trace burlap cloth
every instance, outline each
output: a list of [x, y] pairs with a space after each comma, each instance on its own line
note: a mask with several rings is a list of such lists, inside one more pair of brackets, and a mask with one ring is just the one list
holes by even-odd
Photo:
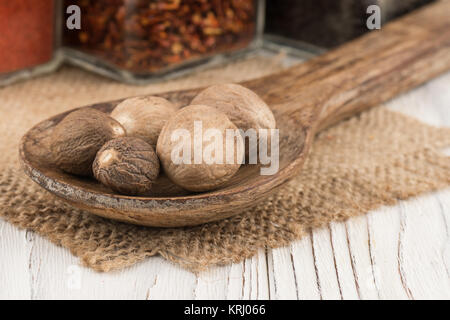
[[275, 195], [256, 207], [226, 220], [196, 227], [172, 229], [146, 228], [110, 221], [70, 207], [36, 185], [22, 173], [18, 163], [18, 143], [21, 137], [32, 125], [52, 115], [77, 106], [134, 95], [207, 85], [220, 82], [233, 82], [267, 74], [282, 68], [278, 60], [260, 57], [249, 59], [173, 81], [141, 87], [120, 84], [72, 68], [66, 67], [54, 74], [0, 89], [1, 142], [0, 147], [0, 216], [16, 226], [34, 231], [56, 244], [67, 248], [87, 266], [100, 271], [108, 271], [126, 267], [153, 255], [158, 254], [195, 272], [211, 265], [237, 262], [250, 257], [261, 247], [280, 247], [300, 238], [312, 228], [318, 228], [332, 221], [342, 221], [382, 205], [393, 204], [399, 199], [403, 199], [448, 186], [450, 182], [450, 159], [439, 152], [441, 148], [450, 145], [450, 130], [430, 127], [412, 119], [379, 107], [322, 132], [318, 137], [301, 175], [285, 186]]

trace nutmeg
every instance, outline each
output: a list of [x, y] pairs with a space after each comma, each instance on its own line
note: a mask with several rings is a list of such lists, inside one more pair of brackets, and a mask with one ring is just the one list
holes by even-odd
[[93, 170], [95, 178], [118, 193], [129, 195], [144, 195], [150, 191], [159, 174], [160, 168], [159, 161], [153, 148], [147, 143], [140, 138], [130, 137], [123, 137], [108, 141], [98, 152], [93, 165]]
[[50, 148], [54, 162], [59, 168], [69, 173], [86, 176], [92, 175], [92, 164], [99, 149], [109, 140], [126, 135], [126, 131], [118, 122], [107, 115], [107, 114], [92, 108], [81, 108], [69, 114], [59, 123], [55, 126], [50, 139]]
[[[243, 130], [244, 138], [247, 131], [252, 128], [255, 131], [258, 141], [250, 141], [250, 138], [245, 141], [245, 152], [247, 160], [253, 163], [252, 161], [257, 161], [258, 143], [260, 137], [259, 132], [260, 129], [276, 129], [276, 121], [272, 112], [268, 106], [257, 94], [241, 85], [235, 84], [217, 84], [209, 87], [202, 91], [193, 99], [192, 104], [199, 104], [211, 106], [226, 114], [229, 118], [238, 128]], [[269, 135], [267, 142], [269, 148], [271, 144]]]
[[268, 106], [257, 94], [241, 85], [235, 84], [217, 84], [209, 87], [202, 91], [192, 100], [191, 104], [199, 104], [213, 107], [227, 115], [230, 120], [240, 129], [246, 130], [251, 128], [256, 130], [261, 129], [276, 129], [276, 122], [273, 114]]
[[[157, 143], [157, 153], [166, 174], [174, 183], [189, 191], [206, 191], [216, 189], [231, 179], [238, 170], [242, 163], [244, 150], [242, 137], [236, 127], [225, 114], [212, 107], [201, 105], [192, 105], [181, 109], [168, 121], [162, 130]], [[212, 135], [207, 135], [209, 128]], [[227, 135], [227, 129], [232, 130]], [[232, 146], [227, 151], [227, 145]]]
[[111, 114], [111, 117], [118, 121], [127, 130], [127, 136], [131, 136], [141, 138], [155, 148], [159, 134], [164, 125], [167, 121], [177, 110], [175, 106], [169, 101], [163, 98], [154, 96], [149, 96], [147, 97], [136, 97], [127, 99], [123, 101], [115, 107]]

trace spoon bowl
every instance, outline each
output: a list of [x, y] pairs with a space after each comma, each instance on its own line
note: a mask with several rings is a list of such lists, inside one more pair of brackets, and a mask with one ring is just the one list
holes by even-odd
[[[293, 128], [286, 128], [280, 129], [280, 166], [277, 174], [269, 176], [260, 175], [260, 167], [256, 165], [243, 165], [234, 177], [221, 189], [205, 193], [196, 194], [179, 188], [163, 175], [159, 178], [154, 187], [154, 192], [145, 197], [134, 197], [117, 194], [93, 179], [76, 176], [64, 172], [53, 165], [49, 148], [49, 142], [53, 129], [72, 110], [53, 117], [40, 123], [30, 130], [22, 139], [20, 153], [24, 170], [33, 180], [51, 192], [77, 207], [105, 217], [141, 225], [166, 227], [194, 225], [225, 218], [257, 202], [265, 197], [279, 185], [285, 182], [285, 172], [294, 173], [295, 169], [299, 169], [305, 154], [303, 150], [307, 132]], [[116, 101], [89, 106], [109, 114], [120, 101]], [[180, 99], [180, 92], [161, 95], [180, 106], [185, 105], [184, 99]], [[183, 97], [192, 97], [198, 90], [185, 91]], [[274, 115], [282, 123], [290, 123], [283, 115]]]

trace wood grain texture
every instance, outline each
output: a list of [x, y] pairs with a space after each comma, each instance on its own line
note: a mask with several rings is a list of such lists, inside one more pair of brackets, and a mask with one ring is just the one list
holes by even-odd
[[[225, 218], [237, 213], [270, 195], [273, 191], [299, 172], [308, 153], [317, 129], [326, 127], [349, 116], [385, 101], [434, 77], [450, 68], [450, 1], [439, 1], [389, 24], [380, 31], [373, 32], [326, 54], [283, 72], [243, 83], [262, 97], [273, 111], [280, 131], [280, 169], [275, 175], [265, 176], [260, 174], [258, 166], [244, 165], [225, 187], [215, 191], [199, 194], [174, 196], [170, 195], [155, 197], [127, 197], [116, 194], [96, 182], [69, 175], [55, 168], [48, 156], [48, 138], [54, 127], [67, 113], [58, 115], [39, 124], [28, 132], [22, 140], [20, 154], [25, 172], [41, 186], [77, 207], [105, 217], [142, 225], [161, 227], [195, 225]], [[198, 89], [161, 94], [178, 106], [187, 105], [199, 90]], [[91, 107], [110, 113], [116, 105], [117, 101], [95, 105]]]
[[[281, 298], [306, 299], [336, 298], [341, 299], [450, 299], [450, 188], [416, 199], [401, 202], [398, 206], [379, 209], [368, 214], [342, 223], [331, 223], [328, 228], [315, 231], [309, 236], [286, 247], [268, 251], [260, 250], [257, 255], [240, 263], [211, 269], [198, 275], [186, 271], [159, 257], [154, 257], [123, 271], [112, 273], [97, 273], [79, 266], [77, 259], [66, 250], [55, 246], [41, 237], [22, 231], [0, 220], [0, 299], [22, 298], [45, 299], [108, 299], [214, 299], [277, 299]], [[391, 101], [386, 105], [390, 109], [404, 113], [433, 125], [450, 127], [450, 73], [443, 76]]]

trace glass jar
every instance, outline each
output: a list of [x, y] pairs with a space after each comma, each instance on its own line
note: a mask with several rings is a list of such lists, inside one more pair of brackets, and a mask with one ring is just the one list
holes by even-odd
[[61, 59], [57, 53], [58, 41], [58, 25], [60, 13], [58, 0], [16, 0], [12, 1], [0, 0], [0, 86], [6, 85], [21, 79], [24, 79], [39, 74], [52, 71], [57, 68]]
[[386, 22], [434, 0], [343, 0], [339, 1], [321, 0], [278, 0], [276, 1], [267, 1], [266, 19], [265, 31], [267, 40], [283, 44], [290, 44], [314, 52], [321, 52], [325, 49], [332, 48], [355, 38], [369, 31], [366, 22], [371, 14], [366, 12], [370, 5], [377, 5], [380, 9], [381, 27]]
[[81, 29], [75, 30], [65, 29], [63, 37], [65, 55], [73, 63], [116, 79], [133, 83], [144, 82], [166, 75], [178, 74], [188, 66], [198, 65], [224, 54], [236, 53], [255, 46], [258, 32], [258, 12], [262, 13], [257, 0], [84, 0], [80, 1], [66, 0], [65, 7], [75, 4], [81, 8]]

